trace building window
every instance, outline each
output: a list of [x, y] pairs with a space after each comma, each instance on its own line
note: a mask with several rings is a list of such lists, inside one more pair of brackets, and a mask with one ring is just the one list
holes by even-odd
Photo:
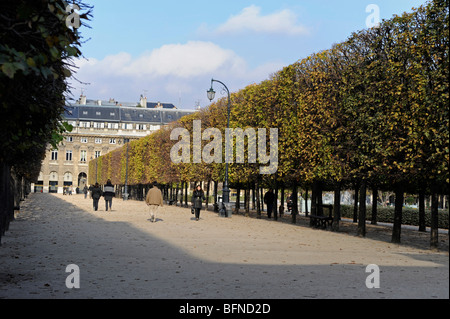
[[111, 138], [109, 143], [112, 144], [116, 144], [116, 139], [115, 138]]
[[122, 123], [122, 129], [126, 129], [130, 130], [133, 129], [133, 124], [131, 123]]
[[80, 154], [80, 162], [86, 162], [87, 156], [87, 152], [86, 150], [82, 150]]
[[73, 151], [70, 150], [66, 151], [66, 161], [72, 161], [72, 152]]
[[88, 111], [83, 111], [83, 115], [88, 115]]
[[115, 116], [115, 114], [116, 113], [112, 112], [111, 111], [110, 116]]
[[119, 128], [119, 124], [117, 123], [108, 123], [107, 126], [109, 129], [117, 129]]
[[58, 152], [59, 151], [53, 150], [51, 154], [51, 160], [53, 161], [57, 161], [58, 159]]
[[99, 158], [101, 155], [101, 151], [95, 151], [95, 158]]
[[95, 127], [93, 128], [104, 128], [104, 126], [105, 126], [103, 122], [94, 122], [93, 126]]
[[97, 111], [96, 114], [96, 115], [101, 116], [101, 112]]
[[137, 124], [137, 129], [140, 130], [146, 130], [146, 125], [144, 124]]
[[81, 137], [81, 143], [88, 143], [88, 139], [85, 137]]
[[100, 138], [95, 138], [95, 144], [102, 144], [102, 139]]
[[73, 142], [73, 137], [71, 136], [67, 136], [66, 138], [66, 142]]
[[90, 122], [80, 122], [80, 127], [86, 128], [90, 128]]

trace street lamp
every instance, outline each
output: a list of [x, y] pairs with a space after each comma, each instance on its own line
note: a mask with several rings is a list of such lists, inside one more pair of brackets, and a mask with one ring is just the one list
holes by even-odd
[[[228, 162], [226, 162], [225, 171], [225, 178], [223, 186], [223, 193], [222, 206], [220, 211], [219, 211], [222, 216], [228, 217], [226, 212], [226, 208], [224, 206], [229, 204], [230, 198], [229, 199], [230, 191], [230, 190], [228, 186], [228, 170], [229, 166]], [[213, 82], [217, 82], [223, 85], [227, 92], [228, 96], [227, 119], [227, 128], [229, 128], [230, 124], [230, 116], [231, 102], [229, 89], [227, 87], [223, 82], [213, 79], [211, 79], [211, 87], [207, 92], [207, 97], [211, 102], [214, 98], [216, 93], [213, 88]]]

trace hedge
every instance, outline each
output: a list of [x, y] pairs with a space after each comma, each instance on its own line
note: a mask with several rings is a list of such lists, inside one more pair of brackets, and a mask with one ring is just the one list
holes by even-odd
[[[419, 226], [419, 210], [411, 208], [403, 208], [402, 213], [402, 224], [405, 225]], [[377, 222], [393, 223], [394, 219], [394, 207], [377, 207]], [[449, 211], [440, 209], [438, 212], [438, 216], [439, 220], [438, 227], [444, 229], [449, 229]], [[341, 217], [346, 218], [353, 218], [353, 212], [354, 206], [350, 205], [341, 205]], [[431, 227], [431, 214], [430, 210], [425, 210], [425, 223], [427, 227]], [[371, 220], [372, 214], [372, 207], [367, 205], [366, 212], [366, 220]]]

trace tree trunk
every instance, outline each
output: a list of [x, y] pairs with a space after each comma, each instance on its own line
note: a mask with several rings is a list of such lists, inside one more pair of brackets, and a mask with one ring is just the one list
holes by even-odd
[[217, 203], [218, 195], [218, 181], [214, 181], [214, 211], [217, 212], [218, 212], [218, 201]]
[[292, 198], [293, 202], [292, 211], [292, 223], [295, 224], [296, 222], [296, 217], [298, 213], [298, 194], [297, 185], [295, 185], [292, 190]]
[[245, 202], [244, 200], [245, 216], [247, 217], [249, 216], [250, 204], [250, 189], [251, 188], [247, 187], [245, 189]]
[[430, 247], [433, 249], [437, 249], [439, 244], [438, 239], [438, 195], [437, 195], [435, 190], [432, 190], [431, 209], [431, 228]]
[[418, 231], [423, 232], [427, 231], [426, 230], [425, 211], [425, 194], [423, 190], [419, 190], [419, 227]]
[[261, 199], [260, 197], [259, 184], [257, 180], [255, 184], [256, 198], [256, 202], [257, 218], [260, 219], [261, 217]]
[[311, 203], [311, 214], [316, 216], [318, 215], [317, 206], [317, 196], [318, 186], [316, 181], [314, 181], [312, 186]]
[[358, 201], [359, 187], [359, 183], [355, 185], [354, 205], [353, 214], [353, 222], [355, 223], [357, 222], [358, 208]]
[[359, 217], [357, 233], [358, 236], [365, 237], [366, 233], [366, 181], [362, 180], [360, 185], [360, 189], [359, 194], [360, 194], [359, 201]]
[[188, 207], [188, 183], [186, 180], [185, 185], [185, 195], [184, 193], [185, 201], [185, 206]]
[[253, 183], [252, 188], [252, 209], [255, 210], [256, 208], [256, 199], [255, 190], [255, 186]]
[[378, 197], [378, 190], [376, 186], [374, 186], [372, 190], [372, 194], [373, 199], [372, 200], [372, 209], [371, 224], [373, 225], [377, 225], [377, 215]]
[[284, 186], [282, 186], [280, 192], [280, 205], [279, 210], [280, 218], [284, 213], [284, 199], [285, 201], [284, 194]]
[[307, 205], [308, 199], [308, 189], [309, 188], [305, 187], [305, 216], [308, 217], [308, 203]]
[[184, 182], [181, 182], [180, 191], [180, 207], [183, 207], [184, 191]]
[[334, 202], [333, 221], [333, 226], [332, 230], [338, 232], [339, 230], [339, 223], [341, 216], [340, 196], [341, 197], [340, 183], [336, 183], [336, 185], [334, 193]]
[[209, 203], [210, 189], [210, 181], [209, 179], [207, 183], [206, 200], [206, 210], [208, 210]]
[[235, 208], [235, 214], [239, 214], [240, 206], [240, 196], [241, 190], [239, 186], [237, 188], [237, 192]]
[[273, 207], [274, 221], [278, 220], [278, 210], [277, 206], [278, 196], [278, 186], [275, 186], [274, 192]]
[[264, 192], [263, 188], [260, 188], [260, 195], [261, 211], [264, 211]]
[[404, 199], [403, 187], [401, 184], [397, 184], [395, 188], [395, 201], [394, 222], [391, 242], [394, 243], [400, 243], [401, 241], [401, 234], [402, 214], [402, 210]]
[[[317, 181], [313, 181], [312, 187], [311, 202], [311, 215], [317, 216], [320, 214], [318, 205], [319, 189], [319, 185]], [[310, 219], [310, 224], [311, 228], [313, 226], [312, 221], [312, 219]]]
[[319, 215], [319, 216], [323, 216], [323, 186], [322, 182], [319, 182], [317, 183], [318, 185], [316, 198], [317, 202], [317, 206], [316, 208]]

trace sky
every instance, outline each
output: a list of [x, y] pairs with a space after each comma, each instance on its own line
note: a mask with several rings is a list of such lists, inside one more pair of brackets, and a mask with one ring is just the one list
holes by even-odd
[[[261, 82], [283, 68], [314, 53], [331, 48], [333, 44], [343, 42], [354, 32], [367, 28], [379, 12], [380, 19], [390, 19], [395, 14], [399, 15], [423, 4], [426, 0], [287, 0], [283, 1], [265, 0], [216, 1], [192, 0], [188, 1], [118, 0], [83, 0], [94, 7], [92, 20], [88, 22], [89, 28], [82, 26], [79, 31], [83, 37], [82, 51], [83, 58], [76, 60], [77, 72], [70, 83], [75, 100], [83, 93], [90, 99], [108, 100], [112, 98], [124, 102], [138, 102], [142, 93], [151, 102], [174, 103], [179, 109], [192, 109], [209, 105], [206, 92], [211, 86], [211, 78], [223, 81], [231, 92], [235, 92], [250, 84]], [[217, 100], [224, 92], [220, 84], [213, 82]]]

